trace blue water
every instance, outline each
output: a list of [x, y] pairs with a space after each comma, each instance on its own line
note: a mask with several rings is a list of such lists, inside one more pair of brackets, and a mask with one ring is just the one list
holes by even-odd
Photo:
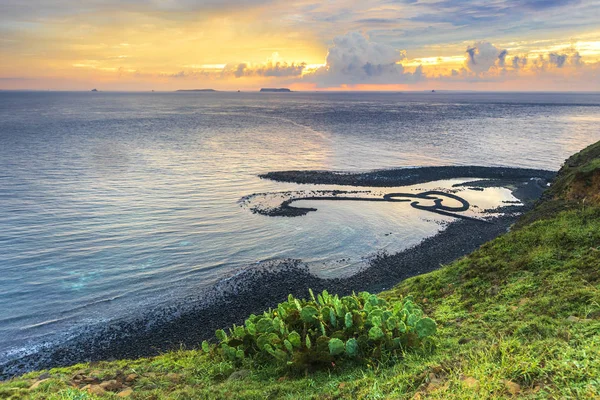
[[567, 156], [600, 139], [600, 94], [486, 94], [416, 93], [400, 94], [297, 93], [283, 94], [217, 93], [0, 93], [0, 362], [31, 346], [57, 338], [58, 333], [73, 332], [81, 326], [131, 314], [206, 288], [239, 268], [265, 260], [289, 257], [323, 263], [348, 257], [355, 260], [383, 249], [393, 250], [410, 245], [439, 230], [438, 224], [421, 222], [407, 209], [345, 205], [301, 218], [271, 218], [252, 214], [238, 204], [239, 198], [252, 193], [304, 189], [311, 186], [275, 183], [257, 178], [257, 174], [273, 170], [296, 169], [362, 170], [417, 165], [464, 165], [507, 166], [558, 169]]

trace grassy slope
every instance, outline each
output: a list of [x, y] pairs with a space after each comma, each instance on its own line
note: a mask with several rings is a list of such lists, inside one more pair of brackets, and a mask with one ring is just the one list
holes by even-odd
[[[235, 369], [228, 363], [211, 360], [197, 350], [172, 352], [155, 358], [81, 365], [48, 371], [50, 378], [29, 389], [40, 378], [40, 371], [0, 384], [0, 398], [67, 399], [88, 399], [96, 396], [71, 386], [73, 375], [80, 374], [101, 380], [118, 379], [127, 374], [136, 374], [137, 378], [128, 384], [134, 390], [129, 398], [153, 399], [238, 398], [246, 399], [351, 398], [501, 398], [519, 396], [525, 398], [600, 398], [600, 179], [600, 142], [568, 160], [542, 203], [521, 221], [518, 228], [486, 244], [472, 254], [437, 271], [407, 280], [381, 295], [391, 300], [412, 293], [440, 326], [438, 344], [434, 352], [423, 350], [409, 353], [394, 364], [338, 368], [301, 377], [288, 376], [275, 369], [247, 365], [240, 379], [227, 379]], [[116, 394], [106, 392], [104, 398], [118, 398]]]

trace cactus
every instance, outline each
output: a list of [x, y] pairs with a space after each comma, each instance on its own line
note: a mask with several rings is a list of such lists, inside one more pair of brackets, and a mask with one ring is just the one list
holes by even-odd
[[235, 360], [237, 356], [237, 352], [235, 348], [231, 347], [224, 343], [221, 346], [223, 353], [227, 359], [231, 360]]
[[385, 335], [383, 331], [377, 326], [373, 326], [369, 331], [369, 333], [368, 334], [370, 339], [376, 341], [382, 339]]
[[337, 327], [337, 320], [336, 315], [332, 309], [329, 309], [329, 317], [330, 323], [334, 328]]
[[372, 316], [372, 314], [369, 315], [369, 316], [371, 319], [371, 325], [372, 323], [373, 327], [377, 327], [381, 326], [381, 318], [378, 316]]
[[288, 358], [288, 354], [284, 351], [280, 349], [276, 349], [274, 352], [274, 357], [280, 361], [285, 362], [287, 362]]
[[323, 294], [319, 294], [317, 295], [317, 299], [318, 303], [322, 306], [325, 305], [325, 301], [322, 295]]
[[256, 339], [256, 344], [259, 350], [265, 350], [267, 345], [269, 345], [269, 340], [265, 334], [261, 334], [263, 335], [259, 335]]
[[246, 328], [247, 332], [251, 335], [255, 335], [256, 333], [256, 328], [255, 324], [248, 320], [246, 322]]
[[354, 338], [350, 338], [346, 343], [345, 347], [347, 355], [351, 357], [356, 357], [358, 354], [358, 343], [356, 339]]
[[329, 341], [328, 345], [330, 354], [334, 356], [340, 355], [340, 354], [344, 353], [345, 349], [344, 343], [341, 339], [334, 338]]
[[297, 348], [301, 347], [301, 338], [299, 334], [295, 331], [293, 331], [289, 334], [288, 339], [293, 346]]
[[430, 318], [422, 318], [416, 323], [415, 329], [419, 337], [422, 338], [432, 336], [436, 333], [437, 327], [436, 323]]
[[300, 314], [303, 322], [308, 323], [313, 323], [317, 321], [318, 310], [314, 307], [309, 305], [305, 307], [301, 308]]
[[418, 322], [420, 318], [415, 314], [410, 314], [407, 319], [407, 324], [411, 326], [415, 326], [417, 322]]
[[246, 333], [246, 331], [243, 327], [239, 326], [234, 326], [233, 332], [233, 336], [239, 339], [243, 339]]
[[213, 347], [206, 341], [202, 343], [203, 351], [214, 356], [220, 356], [239, 365], [247, 359], [251, 359], [255, 362], [276, 363], [286, 367], [299, 368], [334, 365], [347, 359], [364, 360], [386, 357], [390, 354], [404, 351], [407, 346], [419, 346], [422, 342], [436, 333], [436, 323], [429, 318], [424, 318], [421, 310], [410, 297], [391, 305], [377, 296], [366, 292], [343, 297], [332, 295], [325, 291], [316, 295], [311, 290], [309, 300], [299, 300], [290, 295], [286, 301], [260, 315], [250, 315], [242, 326], [232, 325], [229, 336], [222, 330], [215, 331], [219, 344]]
[[356, 310], [359, 308], [359, 304], [357, 300], [355, 297], [349, 296], [342, 298], [343, 303], [347, 306], [350, 311], [355, 310]]
[[271, 323], [272, 323], [273, 330], [277, 332], [278, 331], [282, 333], [283, 333], [284, 327], [284, 325], [279, 317], [275, 317], [272, 321]]
[[215, 332], [215, 334], [216, 336], [219, 341], [223, 342], [227, 340], [227, 335], [224, 330], [220, 329]]
[[345, 315], [345, 324], [346, 328], [351, 328], [353, 325], [353, 321], [352, 314], [349, 312], [348, 311]]
[[398, 324], [398, 328], [399, 332], [403, 333], [407, 332], [407, 328], [408, 329], [406, 325], [403, 321], [399, 321]]
[[284, 319], [287, 318], [288, 314], [288, 313], [284, 305], [283, 304], [279, 304], [278, 307], [278, 313], [280, 317], [280, 318]]
[[294, 347], [291, 342], [287, 339], [284, 340], [284, 345], [286, 349], [289, 353], [293, 353], [294, 351]]
[[388, 330], [393, 330], [397, 328], [399, 323], [398, 319], [396, 317], [392, 316], [390, 316], [386, 321], [386, 326]]
[[257, 332], [262, 333], [270, 332], [274, 330], [273, 325], [273, 321], [266, 317], [264, 317], [260, 319], [256, 325], [256, 328]]
[[336, 300], [337, 300], [334, 304], [335, 311], [337, 316], [339, 317], [343, 317], [344, 316], [346, 311], [344, 309], [343, 305], [336, 296]]
[[372, 294], [374, 295], [369, 295], [368, 298], [369, 303], [373, 306], [378, 306], [379, 304], [379, 299], [376, 295]]

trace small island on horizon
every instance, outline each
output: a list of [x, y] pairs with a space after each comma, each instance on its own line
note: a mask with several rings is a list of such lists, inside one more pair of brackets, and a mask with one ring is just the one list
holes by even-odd
[[293, 92], [288, 88], [262, 88], [261, 87], [260, 92]]

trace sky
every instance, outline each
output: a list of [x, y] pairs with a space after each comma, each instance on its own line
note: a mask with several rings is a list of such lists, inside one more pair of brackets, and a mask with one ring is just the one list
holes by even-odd
[[401, 90], [600, 91], [600, 1], [596, 0], [324, 0], [94, 0], [1, 0], [0, 5], [0, 89], [69, 90], [166, 90], [211, 88], [219, 90], [256, 90], [262, 87], [287, 87], [293, 90]]

